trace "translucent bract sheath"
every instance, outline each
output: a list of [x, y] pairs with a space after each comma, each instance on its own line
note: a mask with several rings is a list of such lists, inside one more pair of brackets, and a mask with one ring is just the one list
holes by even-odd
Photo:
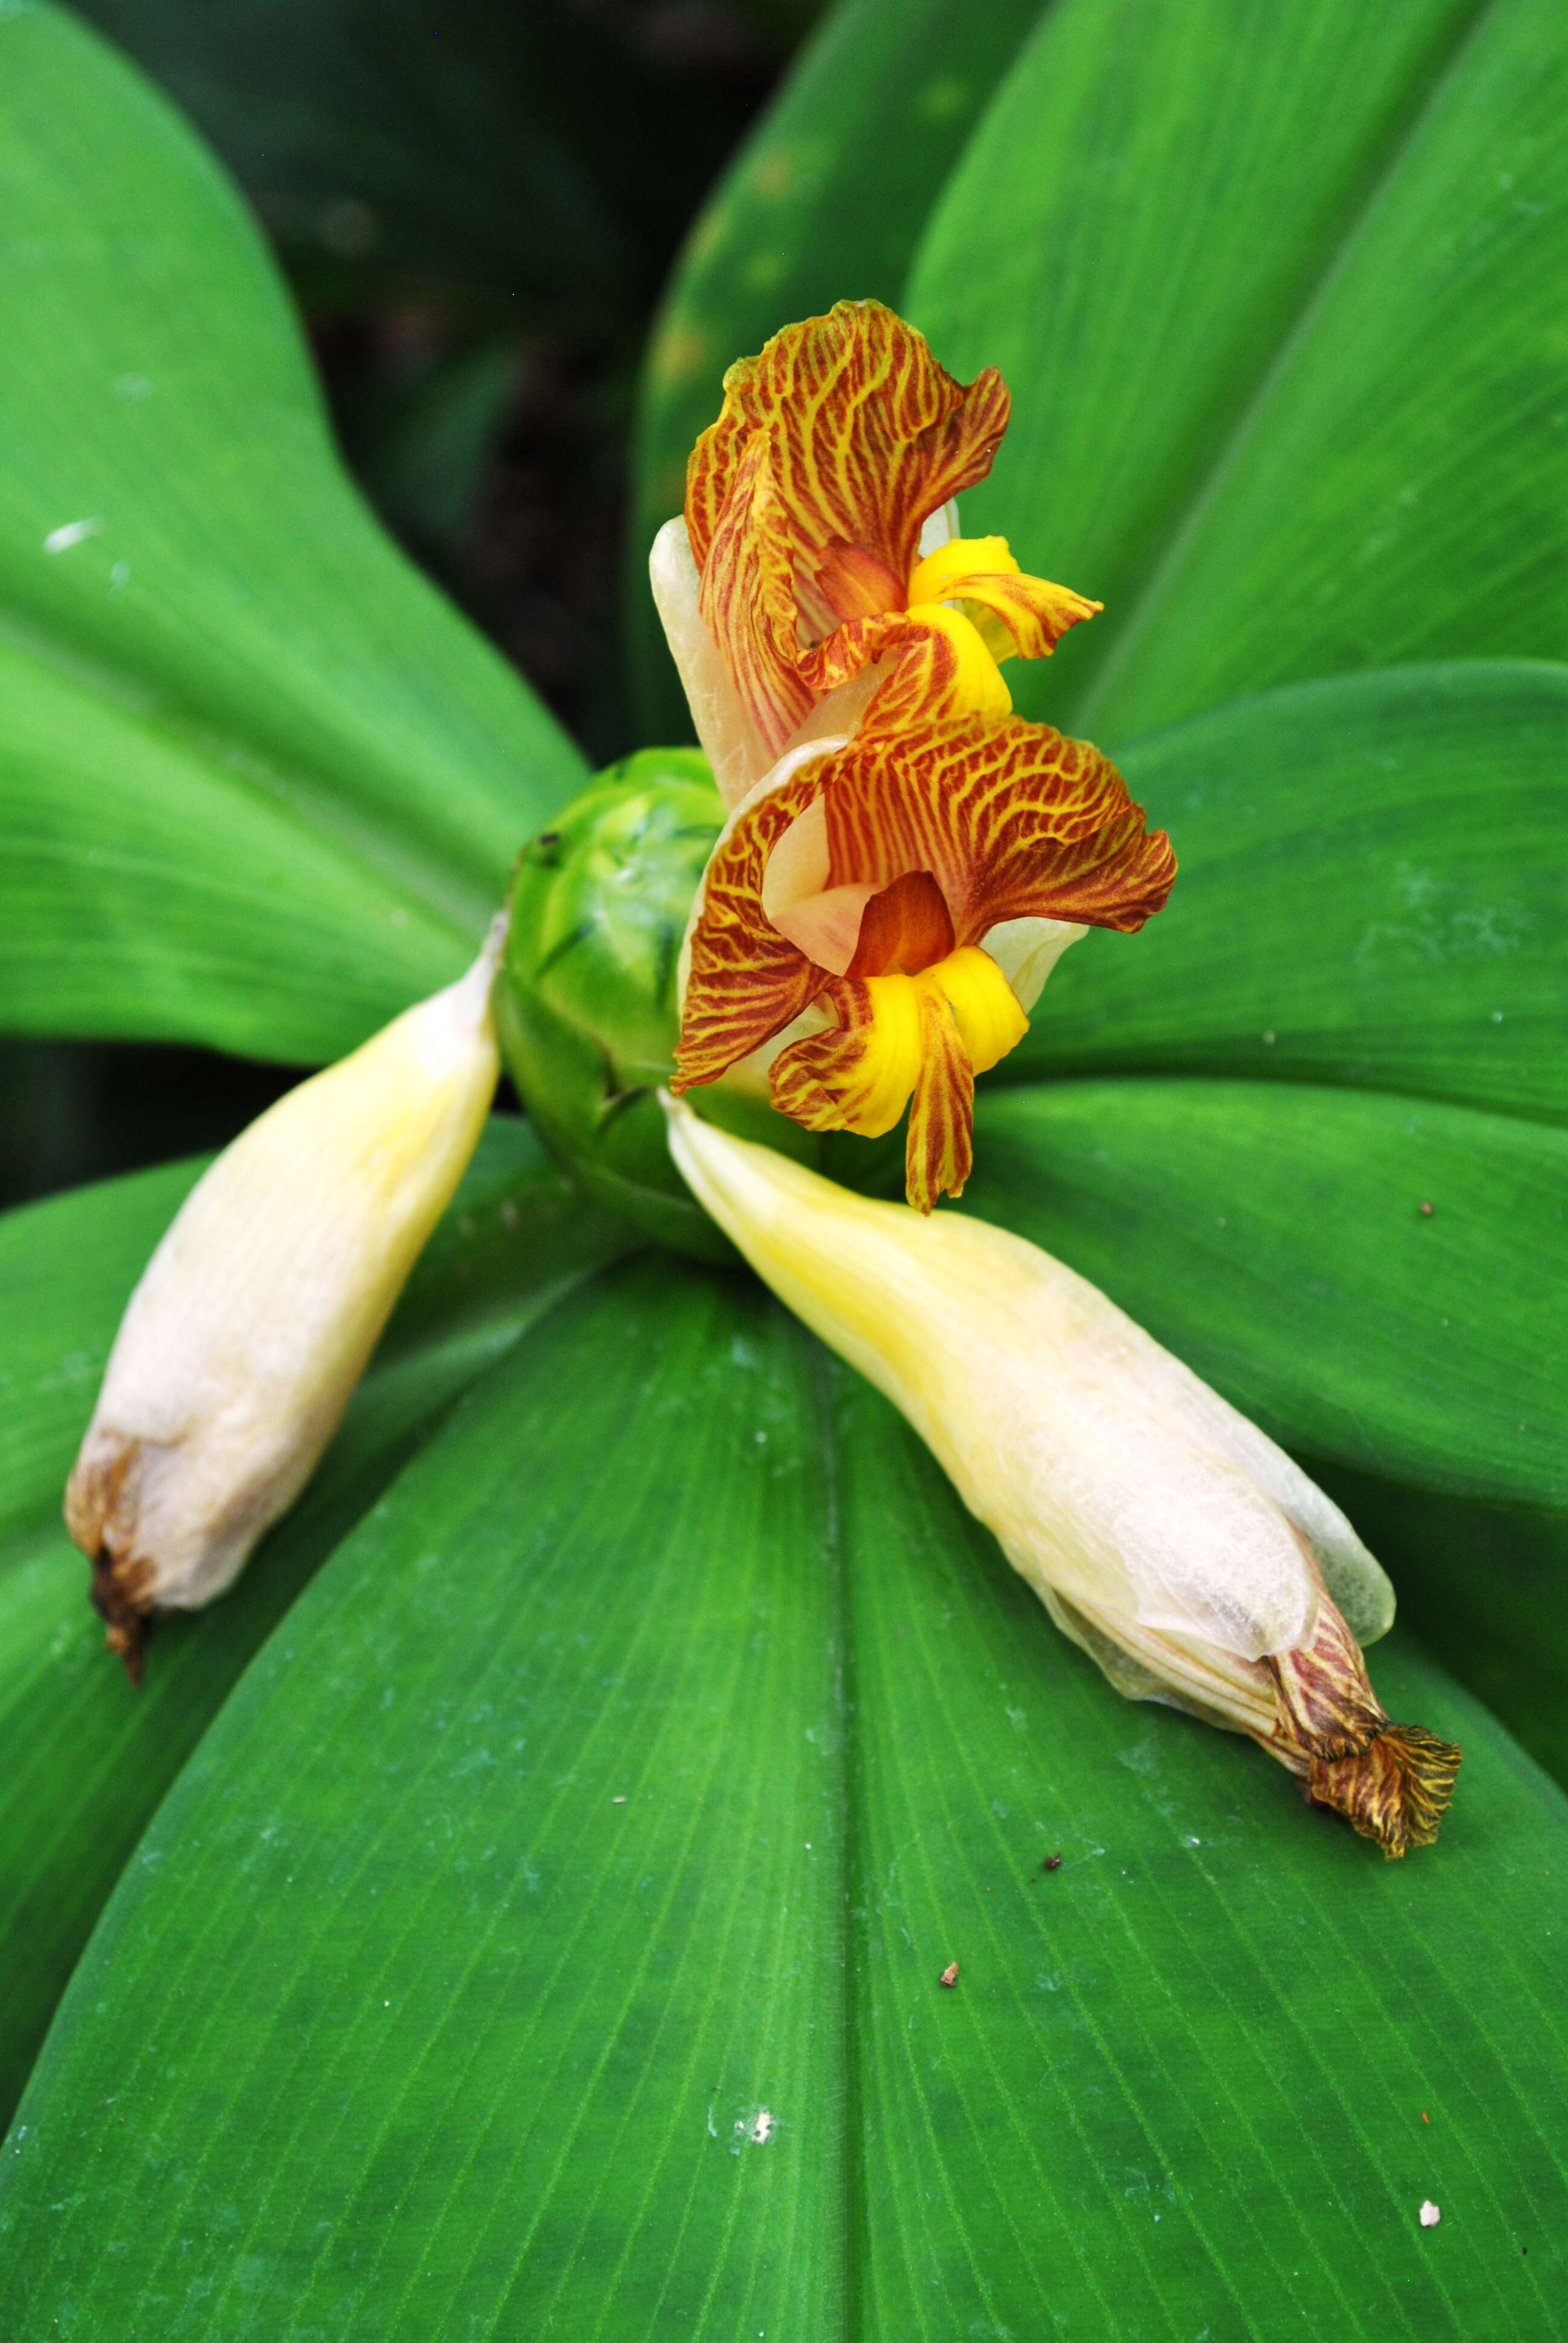
[[1251, 1737], [1391, 1856], [1432, 1841], [1451, 1795], [1461, 1753], [1422, 1727], [1392, 1723], [1372, 1693], [1360, 1647], [1392, 1623], [1392, 1589], [1342, 1514], [1283, 1453], [1083, 1279], [1030, 1243], [964, 1214], [926, 1220], [905, 1207], [852, 1195], [773, 1152], [736, 1139], [670, 1103], [670, 1149], [694, 1192], [785, 1303], [900, 1407], [1057, 1621], [1125, 1694], [1166, 1702]]
[[485, 951], [465, 978], [401, 1016], [347, 1059], [299, 1085], [249, 1127], [209, 1168], [181, 1208], [130, 1300], [65, 1496], [66, 1524], [95, 1566], [94, 1598], [134, 1676], [149, 1621], [166, 1610], [200, 1607], [234, 1581], [258, 1539], [298, 1495], [340, 1419], [399, 1291], [475, 1150], [499, 1071], [489, 997], [502, 938], [498, 920]]

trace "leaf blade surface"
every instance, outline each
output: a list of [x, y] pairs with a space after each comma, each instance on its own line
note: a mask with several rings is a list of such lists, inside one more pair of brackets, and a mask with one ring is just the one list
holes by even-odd
[[568, 1283], [625, 1243], [624, 1235], [576, 1202], [522, 1124], [495, 1123], [427, 1252], [307, 1496], [263, 1544], [234, 1592], [206, 1613], [161, 1623], [136, 1694], [104, 1649], [101, 1624], [87, 1606], [87, 1569], [59, 1519], [62, 1493], [126, 1297], [198, 1167], [181, 1164], [57, 1199], [0, 1220], [0, 1388], [5, 1395], [0, 1484], [0, 1927], [8, 1948], [5, 2003], [0, 2008], [0, 2104], [10, 2113], [71, 1966], [148, 1817], [252, 1655], [312, 1573], [428, 1436], [457, 1393]]
[[[1, 20], [0, 194], [10, 226], [0, 259], [0, 427], [11, 454], [0, 487], [0, 637], [23, 724], [10, 723], [0, 767], [0, 881], [15, 1010], [0, 992], [0, 1015], [32, 1031], [148, 1033], [301, 1058], [341, 1051], [410, 995], [455, 975], [501, 891], [515, 848], [582, 772], [581, 761], [526, 689], [389, 544], [340, 471], [295, 320], [255, 229], [233, 192], [164, 100], [73, 18], [30, 5]], [[153, 970], [164, 918], [177, 935], [167, 980]], [[210, 944], [204, 962], [198, 912], [205, 900]]]

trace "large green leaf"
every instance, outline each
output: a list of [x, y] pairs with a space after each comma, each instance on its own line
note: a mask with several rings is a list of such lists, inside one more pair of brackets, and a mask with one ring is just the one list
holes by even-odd
[[789, 322], [823, 311], [842, 297], [900, 301], [910, 256], [948, 171], [982, 106], [1040, 13], [1043, 0], [988, 0], [983, 9], [956, 9], [949, 0], [841, 0], [798, 63], [785, 87], [701, 214], [684, 252], [649, 346], [638, 422], [636, 508], [628, 548], [628, 605], [644, 725], [674, 739], [689, 738], [689, 721], [653, 609], [645, 563], [657, 528], [683, 508], [686, 460], [698, 434], [717, 417], [725, 369]]
[[[1392, 1866], [1302, 1805], [1292, 1785], [1253, 1750], [1164, 1712], [1121, 1704], [1081, 1657], [1042, 1632], [1033, 1598], [963, 1516], [914, 1439], [857, 1385], [844, 1402], [839, 1485], [850, 1599], [857, 2199], [865, 2334], [943, 2343], [960, 2335], [1116, 2337], [1118, 2343], [1249, 2343], [1323, 2336], [1429, 2343], [1545, 2338], [1566, 2258], [1542, 2213], [1564, 2200], [1563, 2036], [1554, 1942], [1565, 1887], [1555, 1871], [1568, 1807], [1484, 1715], [1401, 1637], [1372, 1653], [1372, 1675], [1392, 1711], [1454, 1735], [1467, 1754], [1454, 1807], [1431, 1855]], [[961, 1976], [950, 1997], [932, 1988], [935, 1971], [956, 1957]], [[1426, 2198], [1443, 2213], [1435, 2239], [1417, 2226]]]
[[1568, 1239], [1568, 1131], [1438, 1103], [1294, 1084], [1131, 1081], [1066, 1082], [991, 1093], [977, 1108], [976, 1171], [963, 1204], [1066, 1259], [1286, 1445], [1433, 1490], [1514, 1502], [1568, 1504], [1568, 1331], [1558, 1272]]
[[1175, 842], [1181, 875], [1168, 908], [1134, 940], [1094, 933], [1063, 960], [1002, 1078], [1048, 1071], [1114, 1071], [1263, 1075], [1419, 1092], [1568, 1121], [1568, 809], [1561, 771], [1568, 721], [1568, 668], [1497, 662], [1399, 669], [1286, 689], [1149, 737], [1122, 757], [1131, 786]]
[[1378, 2343], [1536, 2343], [1563, 2282], [1563, 2032], [1554, 1943], [1566, 1917], [1562, 1797], [1412, 1648], [1379, 1656], [1387, 1696], [1467, 1745], [1460, 1796], [1439, 1849], [1396, 1866], [1317, 1816], [1258, 1752], [1173, 1715], [1126, 1706], [1055, 1634], [897, 1420], [747, 1286], [652, 1262], [596, 1281], [472, 1392], [290, 1614], [205, 1740], [127, 1871], [58, 2017], [4, 2157], [4, 2331], [22, 2343], [114, 2335], [116, 2343], [301, 2343], [308, 2336], [668, 2338], [1032, 2336], [1378, 2338]]
[[26, 5], [0, 14], [0, 688], [8, 712], [0, 750], [0, 1022], [30, 1031], [166, 1035], [288, 1059], [330, 1055], [457, 970], [501, 891], [515, 848], [581, 774], [580, 760], [516, 679], [392, 548], [340, 472], [297, 327], [254, 228], [235, 195], [164, 101], [80, 25], [49, 6]]
[[314, 1569], [432, 1429], [452, 1397], [520, 1332], [562, 1286], [626, 1241], [608, 1222], [575, 1202], [523, 1124], [496, 1122], [417, 1270], [307, 1498], [263, 1545], [236, 1591], [206, 1614], [163, 1624], [151, 1648], [144, 1687], [134, 1694], [103, 1648], [102, 1629], [86, 1604], [86, 1567], [60, 1524], [60, 1496], [126, 1294], [198, 1168], [185, 1164], [47, 1202], [0, 1220], [0, 1938], [5, 1945], [5, 1993], [0, 2003], [0, 2106], [9, 2114], [71, 1965], [149, 1815], [256, 1649]]
[[1050, 669], [1020, 677], [1020, 704], [1114, 740], [1249, 689], [1352, 667], [1476, 652], [1561, 657], [1568, 647], [1568, 437], [1561, 425], [1561, 319], [1568, 271], [1568, 20], [1555, 0], [1421, 0], [1371, 9], [1357, 0], [1207, 0], [1169, 10], [1137, 0], [1063, 0], [1001, 87], [935, 215], [911, 281], [911, 309], [950, 367], [1000, 363], [1014, 388], [1016, 420], [990, 482], [966, 501], [966, 528], [1010, 531], [1026, 565], [1103, 598], [1109, 614], [1071, 637]]

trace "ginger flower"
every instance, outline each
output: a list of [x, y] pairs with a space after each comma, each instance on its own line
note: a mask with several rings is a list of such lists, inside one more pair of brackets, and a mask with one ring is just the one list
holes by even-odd
[[851, 1194], [770, 1150], [739, 1140], [673, 1103], [668, 1111], [671, 1153], [694, 1193], [783, 1302], [899, 1407], [1060, 1626], [1127, 1696], [1157, 1700], [1249, 1736], [1391, 1857], [1432, 1842], [1451, 1796], [1462, 1753], [1422, 1726], [1392, 1722], [1373, 1694], [1360, 1645], [1386, 1632], [1394, 1613], [1390, 1583], [1342, 1513], [1277, 1446], [1082, 1278], [1031, 1244], [963, 1213], [923, 1220], [902, 1206]]
[[1017, 719], [914, 719], [881, 702], [851, 740], [809, 744], [784, 759], [731, 816], [711, 855], [691, 917], [674, 1091], [712, 1082], [752, 1059], [742, 1078], [769, 1076], [773, 1104], [807, 1129], [883, 1135], [910, 1107], [906, 1170], [909, 1201], [928, 1213], [942, 1192], [960, 1193], [971, 1166], [973, 1081], [1018, 1043], [1050, 966], [1089, 924], [1132, 931], [1166, 900], [1176, 866], [1165, 834], [1149, 832], [1117, 769], [1094, 748]]
[[725, 375], [723, 410], [691, 454], [684, 516], [661, 530], [651, 558], [652, 586], [700, 737], [728, 804], [736, 804], [790, 745], [827, 731], [845, 732], [891, 666], [916, 670], [926, 712], [1002, 718], [1012, 709], [999, 659], [1048, 656], [1065, 630], [1101, 608], [1071, 590], [1021, 573], [1003, 538], [956, 538], [950, 505], [960, 491], [985, 478], [1007, 425], [1010, 396], [994, 367], [963, 387], [934, 361], [923, 337], [878, 302], [840, 301], [829, 315], [789, 327]]

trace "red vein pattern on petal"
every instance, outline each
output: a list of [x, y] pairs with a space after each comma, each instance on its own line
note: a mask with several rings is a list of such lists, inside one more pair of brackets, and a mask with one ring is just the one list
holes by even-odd
[[799, 655], [797, 671], [814, 695], [822, 695], [849, 680], [870, 662], [897, 651], [903, 679], [904, 719], [940, 711], [950, 698], [958, 666], [950, 643], [935, 630], [911, 620], [902, 608], [853, 617], [838, 625], [819, 645]]
[[716, 848], [705, 875], [700, 909], [691, 937], [690, 961], [672, 1089], [678, 1095], [689, 1086], [709, 1083], [789, 1023], [821, 991], [826, 973], [774, 928], [763, 910], [762, 890], [769, 855], [790, 825], [819, 794], [825, 759], [806, 764], [736, 821]]
[[912, 1207], [929, 1216], [941, 1194], [960, 1195], [973, 1167], [973, 1072], [950, 1005], [934, 990], [920, 993], [921, 1062], [910, 1106], [906, 1142], [906, 1195]]
[[906, 1137], [906, 1193], [910, 1205], [929, 1215], [942, 1193], [960, 1195], [972, 1168], [973, 1071], [951, 1007], [935, 984], [910, 985], [907, 994], [918, 1016], [918, 1041], [896, 1080], [878, 1048], [879, 998], [874, 980], [833, 978], [824, 990], [839, 1018], [837, 1025], [806, 1037], [779, 1053], [771, 1071], [771, 1098], [778, 1110], [811, 1131], [853, 1130], [872, 1138], [892, 1129], [908, 1105], [910, 1116]]
[[775, 1059], [770, 1073], [771, 1100], [778, 1109], [807, 1130], [820, 1131], [859, 1127], [870, 1137], [892, 1127], [903, 1107], [903, 1099], [890, 1115], [874, 1124], [867, 1118], [868, 1092], [864, 1080], [876, 1021], [873, 996], [869, 981], [847, 977], [829, 980], [823, 990], [838, 1015], [838, 1023], [791, 1044]]
[[943, 580], [943, 599], [979, 604], [1000, 618], [1019, 655], [1030, 660], [1048, 656], [1071, 627], [1099, 614], [1104, 606], [1064, 587], [1023, 573], [976, 572]]
[[814, 694], [797, 667], [798, 633], [789, 523], [773, 480], [766, 436], [757, 435], [744, 450], [719, 518], [699, 584], [699, 610], [719, 649], [738, 692], [769, 751], [776, 754], [812, 707]]
[[819, 769], [826, 807], [831, 883], [852, 880], [883, 887], [910, 870], [930, 870], [943, 890], [959, 944], [977, 942], [992, 924], [1021, 916], [1040, 916], [1133, 931], [1163, 905], [1175, 876], [1175, 858], [1164, 832], [1151, 832], [1115, 766], [1097, 748], [1023, 720], [928, 722], [905, 729], [885, 723], [880, 692], [861, 731]]
[[737, 468], [754, 433], [767, 433], [774, 473], [798, 551], [820, 549], [836, 538], [867, 548], [902, 581], [913, 567], [921, 523], [945, 502], [985, 476], [1007, 426], [1010, 397], [996, 369], [986, 369], [969, 386], [960, 385], [934, 360], [923, 337], [879, 303], [844, 301], [826, 315], [786, 327], [756, 357], [739, 361], [726, 372], [720, 417], [699, 440], [689, 462], [686, 515], [694, 557], [705, 568]]

